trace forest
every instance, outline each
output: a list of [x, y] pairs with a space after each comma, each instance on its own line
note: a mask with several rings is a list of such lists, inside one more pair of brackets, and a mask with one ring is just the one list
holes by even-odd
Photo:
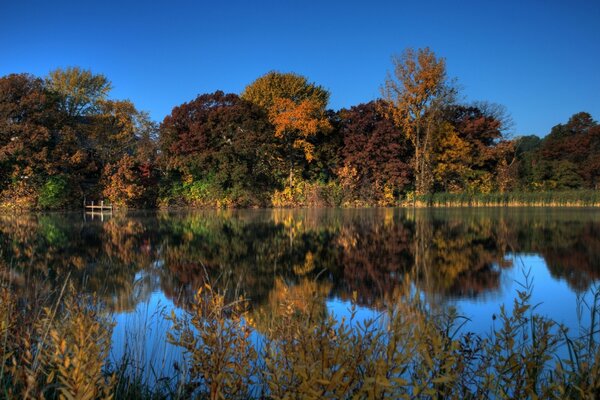
[[350, 207], [399, 205], [436, 194], [480, 196], [513, 193], [556, 193], [561, 192], [592, 193], [597, 204], [600, 185], [600, 125], [587, 112], [579, 112], [540, 137], [511, 135], [511, 118], [503, 106], [483, 101], [464, 103], [455, 81], [447, 76], [446, 61], [428, 48], [407, 50], [392, 59], [392, 70], [381, 85], [381, 98], [336, 111], [328, 108], [329, 91], [300, 74], [271, 71], [248, 84], [240, 94], [217, 92], [203, 94], [177, 106], [159, 124], [129, 101], [110, 98], [112, 84], [107, 76], [77, 67], [59, 68], [40, 78], [23, 72], [0, 77], [0, 207], [15, 209], [65, 209], [81, 207], [83, 200], [105, 200], [118, 207], [139, 208], [194, 207], [217, 208], [250, 207]]

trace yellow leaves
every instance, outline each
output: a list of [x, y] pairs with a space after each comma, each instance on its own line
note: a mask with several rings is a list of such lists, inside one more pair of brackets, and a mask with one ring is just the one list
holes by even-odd
[[466, 181], [470, 177], [471, 153], [471, 145], [459, 135], [452, 125], [446, 122], [441, 125], [437, 133], [438, 139], [436, 143], [435, 154], [436, 164], [433, 171], [436, 180], [442, 184], [445, 191], [452, 193], [462, 191], [465, 189], [463, 181]]
[[190, 314], [186, 317], [180, 318], [173, 313], [169, 319], [173, 322], [173, 326], [168, 334], [169, 342], [182, 348], [192, 361], [188, 368], [190, 384], [201, 386], [205, 396], [211, 399], [224, 398], [247, 398], [255, 372], [256, 352], [249, 342], [251, 329], [245, 320], [247, 302], [241, 298], [226, 305], [224, 295], [215, 292], [209, 284], [198, 289]]
[[271, 109], [276, 99], [281, 98], [289, 99], [295, 102], [300, 102], [304, 100], [310, 100], [319, 104], [321, 108], [325, 108], [329, 98], [329, 93], [321, 87], [309, 82], [306, 77], [293, 73], [283, 73], [272, 71], [260, 77], [245, 88], [241, 96], [243, 99], [258, 105], [267, 110]]
[[59, 381], [59, 398], [70, 399], [97, 399], [101, 394], [109, 391], [112, 385], [103, 373], [104, 363], [109, 351], [112, 324], [94, 310], [93, 306], [80, 304], [69, 294], [64, 300], [65, 314], [54, 323], [52, 318], [47, 322], [55, 325], [50, 331], [49, 350], [45, 357], [45, 363], [51, 371], [45, 379], [49, 382]]

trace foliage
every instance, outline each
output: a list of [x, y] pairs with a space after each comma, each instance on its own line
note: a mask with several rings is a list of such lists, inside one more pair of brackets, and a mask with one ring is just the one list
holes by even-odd
[[381, 101], [359, 105], [339, 112], [343, 145], [340, 150], [341, 156], [341, 168], [337, 170], [339, 180], [349, 201], [360, 201], [365, 204], [385, 202], [386, 188], [390, 188], [393, 193], [392, 197], [396, 197], [407, 189], [411, 183], [412, 173], [412, 167], [409, 161], [412, 155], [412, 146], [406, 139], [401, 129], [396, 128], [391, 120], [382, 115], [381, 110], [386, 105]]
[[173, 313], [169, 319], [174, 323], [168, 335], [169, 342], [184, 349], [188, 371], [188, 379], [184, 392], [189, 396], [199, 396], [215, 400], [225, 398], [236, 398], [245, 399], [249, 397], [255, 380], [257, 353], [252, 345], [249, 337], [251, 332], [245, 312], [245, 301], [241, 299], [226, 305], [223, 296], [214, 292], [208, 285], [198, 291], [188, 319], [180, 319]]
[[314, 145], [310, 139], [321, 132], [326, 132], [332, 128], [324, 113], [329, 97], [329, 93], [321, 87], [311, 83], [304, 77], [291, 73], [271, 72], [259, 78], [245, 89], [241, 97], [263, 108], [268, 114], [269, 120], [274, 127], [274, 135], [277, 140], [277, 150], [288, 167], [288, 185], [292, 187], [297, 164], [304, 165], [311, 162], [315, 157]]
[[307, 78], [294, 73], [283, 73], [275, 71], [271, 71], [257, 79], [246, 87], [240, 96], [244, 99], [258, 105], [264, 109], [269, 110], [274, 106], [277, 99], [288, 99], [298, 104], [306, 100], [323, 108], [327, 105], [329, 98], [329, 93], [322, 87], [309, 82]]
[[519, 144], [522, 148], [519, 154], [519, 176], [522, 188], [526, 190], [540, 190], [597, 189], [599, 180], [600, 140], [600, 126], [588, 113], [580, 112], [572, 116], [566, 124], [555, 125], [547, 136], [542, 139], [528, 137], [519, 139]]
[[38, 298], [35, 303], [22, 305], [11, 293], [11, 289], [3, 284], [0, 288], [0, 298], [2, 302], [0, 308], [0, 334], [2, 341], [0, 348], [0, 389], [6, 398], [112, 399], [113, 378], [106, 375], [104, 368], [111, 342], [111, 324], [91, 298], [73, 294], [66, 282], [59, 294], [55, 304], [49, 304], [47, 299]]
[[143, 176], [142, 166], [137, 164], [134, 158], [127, 154], [114, 165], [110, 164], [106, 165], [103, 174], [108, 181], [104, 186], [103, 196], [108, 199], [115, 205], [135, 206], [144, 204], [144, 199], [147, 195], [146, 191], [153, 186], [148, 185], [150, 176]]
[[38, 199], [39, 206], [43, 208], [48, 208], [55, 209], [63, 207], [66, 203], [69, 195], [69, 190], [67, 178], [63, 176], [51, 176], [45, 183], [40, 192]]
[[486, 102], [457, 104], [457, 89], [447, 77], [445, 61], [428, 48], [408, 50], [393, 59], [394, 69], [382, 87], [383, 98], [338, 111], [326, 110], [330, 92], [300, 74], [271, 71], [248, 85], [240, 96], [217, 91], [177, 106], [159, 125], [130, 101], [110, 98], [111, 83], [106, 76], [77, 67], [58, 68], [42, 79], [22, 73], [0, 77], [0, 207], [16, 209], [62, 209], [79, 207], [84, 199], [97, 202], [106, 199], [116, 206], [145, 208], [179, 206], [228, 208], [237, 207], [260, 207], [395, 206], [402, 200], [427, 204], [428, 195], [495, 196], [502, 202], [506, 193], [519, 197], [519, 193], [600, 189], [600, 126], [588, 112], [575, 113], [566, 123], [556, 125], [546, 137], [529, 136], [509, 139], [512, 122], [503, 106]]
[[[184, 185], [190, 185], [199, 181], [211, 181], [221, 193], [240, 193], [234, 201], [244, 204], [243, 197], [260, 197], [261, 192], [268, 191], [273, 184], [272, 168], [277, 161], [273, 159], [271, 130], [265, 113], [259, 108], [233, 94], [215, 93], [200, 96], [193, 101], [174, 108], [171, 114], [165, 118], [161, 126], [161, 140], [162, 162], [167, 170]], [[217, 197], [219, 193], [212, 193]]]
[[286, 208], [301, 207], [334, 207], [342, 205], [344, 197], [343, 189], [340, 185], [333, 181], [328, 183], [318, 182], [311, 183], [304, 180], [293, 180], [291, 185], [286, 186], [281, 190], [276, 190], [273, 194], [271, 202], [274, 207], [282, 207]]
[[393, 58], [394, 70], [393, 76], [389, 74], [382, 91], [385, 99], [389, 105], [387, 110], [397, 125], [401, 127], [414, 148], [413, 167], [415, 175], [415, 189], [418, 196], [430, 193], [432, 182], [431, 174], [433, 149], [436, 144], [434, 131], [440, 120], [440, 113], [443, 108], [453, 102], [455, 91], [451, 86], [447, 79], [445, 60], [437, 58], [435, 54], [428, 48], [416, 50], [409, 48], [401, 55]]
[[85, 70], [78, 67], [69, 67], [65, 69], [59, 68], [50, 72], [47, 80], [49, 90], [57, 94], [60, 98], [61, 108], [69, 118], [73, 118], [86, 115], [96, 114], [99, 105], [107, 96], [111, 89], [111, 83], [104, 75], [92, 73], [90, 70]]
[[45, 89], [42, 80], [24, 74], [18, 75], [15, 74], [0, 78], [0, 189], [4, 192], [5, 202], [15, 198], [28, 199], [24, 202], [31, 204], [35, 202], [41, 182], [54, 172], [52, 165], [51, 139], [55, 124], [56, 114], [56, 104]]

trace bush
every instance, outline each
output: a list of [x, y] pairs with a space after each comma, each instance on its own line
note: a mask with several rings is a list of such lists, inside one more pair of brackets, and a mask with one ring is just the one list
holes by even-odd
[[56, 209], [61, 208], [67, 205], [70, 193], [69, 187], [69, 183], [66, 177], [59, 175], [48, 178], [48, 179], [42, 187], [38, 199], [38, 204], [41, 208], [48, 209]]

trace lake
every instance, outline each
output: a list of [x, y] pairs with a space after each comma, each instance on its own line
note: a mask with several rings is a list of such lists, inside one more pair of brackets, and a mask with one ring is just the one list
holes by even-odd
[[79, 213], [17, 214], [0, 216], [0, 258], [10, 272], [4, 278], [23, 299], [45, 292], [54, 293], [69, 278], [77, 292], [95, 294], [113, 314], [116, 325], [113, 332], [113, 357], [118, 358], [126, 349], [166, 374], [179, 356], [163, 339], [170, 323], [163, 318], [173, 308], [178, 314], [185, 310], [198, 288], [207, 283], [233, 299], [241, 295], [249, 299], [251, 312], [269, 314], [285, 296], [300, 299], [305, 295], [317, 296], [328, 310], [340, 318], [346, 315], [354, 294], [360, 318], [376, 315], [403, 284], [411, 284], [432, 307], [456, 307], [458, 313], [470, 320], [462, 329], [484, 334], [490, 330], [502, 303], [510, 310], [517, 291], [528, 287], [538, 311], [575, 330], [586, 321], [586, 306], [600, 278], [600, 211], [595, 209], [521, 208], [399, 209], [237, 210], [182, 212], [136, 212], [101, 216]]

